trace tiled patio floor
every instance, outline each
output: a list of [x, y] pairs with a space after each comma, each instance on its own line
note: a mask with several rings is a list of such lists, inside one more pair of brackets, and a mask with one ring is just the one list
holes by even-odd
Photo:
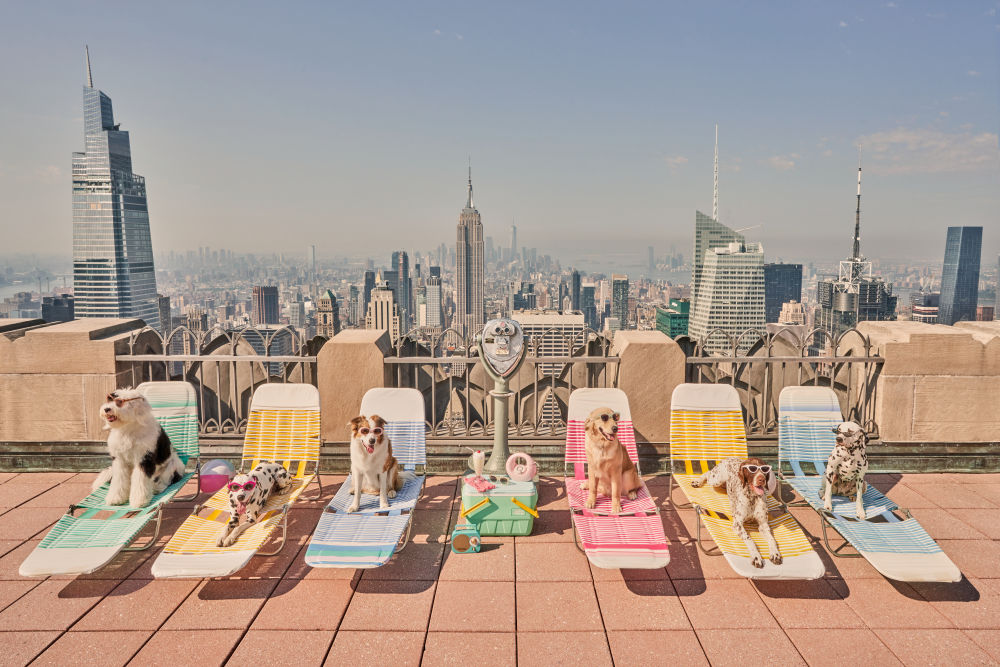
[[[998, 664], [1000, 650], [1000, 475], [872, 475], [868, 479], [910, 509], [967, 576], [960, 584], [905, 584], [886, 580], [862, 559], [833, 559], [817, 544], [827, 566], [826, 578], [810, 582], [751, 582], [736, 575], [722, 558], [703, 556], [692, 542], [695, 516], [692, 510], [673, 511], [665, 504], [666, 478], [652, 478], [648, 486], [660, 502], [672, 560], [664, 570], [642, 571], [595, 570], [575, 547], [561, 478], [543, 478], [539, 485], [540, 518], [531, 537], [486, 539], [481, 555], [452, 555], [446, 541], [457, 515], [456, 478], [429, 477], [415, 520], [412, 542], [390, 565], [376, 570], [314, 570], [303, 564], [304, 547], [324, 505], [344, 478], [325, 475], [323, 498], [298, 504], [291, 512], [289, 543], [279, 556], [257, 558], [238, 576], [217, 580], [152, 580], [149, 567], [161, 547], [190, 511], [191, 503], [170, 505], [157, 548], [120, 555], [111, 566], [87, 576], [29, 580], [18, 577], [18, 566], [73, 499], [83, 496], [92, 474], [0, 474], [0, 665], [43, 664], [157, 665], [272, 664], [450, 665], [468, 663], [540, 665], [729, 664]], [[809, 533], [818, 536], [819, 520], [810, 509], [792, 509]]]

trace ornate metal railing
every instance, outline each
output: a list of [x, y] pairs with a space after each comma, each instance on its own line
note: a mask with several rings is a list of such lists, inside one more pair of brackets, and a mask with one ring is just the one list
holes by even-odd
[[119, 383], [130, 383], [134, 386], [146, 380], [186, 380], [194, 385], [198, 394], [199, 420], [202, 433], [215, 435], [240, 434], [245, 430], [251, 396], [257, 386], [270, 382], [304, 382], [316, 385], [316, 359], [313, 341], [307, 341], [302, 333], [289, 326], [245, 327], [229, 330], [217, 327], [201, 332], [181, 326], [164, 335], [148, 326], [130, 335], [128, 353], [115, 358], [125, 369], [119, 371]]
[[[457, 330], [449, 329], [430, 336], [415, 329], [402, 337], [395, 347], [393, 356], [386, 357], [395, 386], [419, 389], [424, 396], [430, 438], [492, 438], [494, 426], [491, 401], [488, 393], [493, 384], [482, 368], [472, 340], [464, 338]], [[510, 389], [514, 394], [508, 407], [510, 437], [522, 436], [560, 438], [565, 434], [569, 394], [578, 387], [616, 387], [618, 357], [611, 354], [611, 341], [591, 329], [569, 332], [561, 328], [553, 328], [526, 337], [527, 354], [522, 368], [510, 381]]]
[[[676, 339], [687, 351], [686, 382], [732, 384], [740, 394], [748, 436], [754, 437], [772, 437], [777, 433], [778, 401], [781, 390], [787, 386], [817, 385], [831, 387], [837, 395], [845, 418], [860, 423], [873, 438], [878, 436], [878, 427], [874, 414], [877, 380], [884, 360], [873, 353], [870, 340], [856, 329], [850, 329], [832, 337], [824, 329], [780, 328], [774, 332], [749, 330], [733, 337], [720, 330], [714, 330], [703, 339], [695, 341], [683, 336]], [[710, 357], [706, 351], [709, 347], [717, 350]], [[714, 344], [706, 346], [710, 338]]]

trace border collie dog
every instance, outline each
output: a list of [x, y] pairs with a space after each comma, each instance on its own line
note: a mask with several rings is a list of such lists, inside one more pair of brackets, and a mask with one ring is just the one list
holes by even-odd
[[109, 430], [108, 447], [113, 464], [100, 473], [92, 485], [94, 490], [106, 483], [111, 482], [105, 501], [110, 505], [121, 505], [127, 503], [134, 508], [149, 505], [153, 496], [181, 479], [184, 473], [184, 464], [174, 450], [168, 437], [155, 418], [150, 405], [143, 395], [134, 388], [118, 389], [107, 395], [107, 401], [101, 408], [101, 414], [106, 423], [104, 429]]

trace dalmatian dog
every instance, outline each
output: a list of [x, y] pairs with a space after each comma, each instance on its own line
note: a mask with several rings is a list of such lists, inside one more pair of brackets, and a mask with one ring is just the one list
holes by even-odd
[[869, 439], [865, 431], [856, 422], [843, 422], [832, 430], [836, 435], [836, 445], [828, 458], [819, 493], [826, 511], [833, 512], [832, 496], [836, 494], [856, 501], [856, 514], [858, 519], [866, 519], [866, 514], [863, 502], [863, 495], [867, 487], [865, 476], [868, 470], [866, 447]]
[[[235, 543], [239, 536], [248, 528], [258, 521], [272, 493], [282, 493], [290, 485], [290, 477], [288, 471], [280, 463], [262, 462], [248, 474], [240, 474], [234, 477], [228, 485], [231, 517], [217, 540], [218, 547], [227, 547]], [[241, 523], [240, 518], [244, 516], [246, 520]]]
[[783, 561], [778, 545], [769, 525], [766, 497], [776, 489], [777, 479], [771, 466], [756, 458], [741, 459], [737, 457], [730, 457], [722, 460], [712, 469], [691, 482], [692, 487], [698, 488], [708, 484], [715, 487], [725, 486], [733, 513], [733, 530], [744, 543], [751, 557], [752, 565], [757, 568], [764, 568], [764, 561], [759, 550], [747, 531], [744, 524], [748, 521], [755, 521], [761, 534], [766, 539], [770, 555], [769, 560], [776, 565], [780, 565]]

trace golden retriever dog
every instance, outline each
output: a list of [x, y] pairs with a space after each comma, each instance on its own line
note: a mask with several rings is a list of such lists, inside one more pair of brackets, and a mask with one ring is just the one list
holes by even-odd
[[591, 510], [595, 507], [598, 492], [611, 497], [613, 513], [621, 513], [621, 496], [624, 491], [628, 498], [634, 500], [642, 484], [636, 467], [629, 457], [627, 450], [618, 439], [618, 422], [621, 414], [609, 408], [597, 408], [590, 413], [585, 422], [586, 450], [588, 465], [588, 479], [581, 484], [581, 488], [589, 490], [586, 507]]

